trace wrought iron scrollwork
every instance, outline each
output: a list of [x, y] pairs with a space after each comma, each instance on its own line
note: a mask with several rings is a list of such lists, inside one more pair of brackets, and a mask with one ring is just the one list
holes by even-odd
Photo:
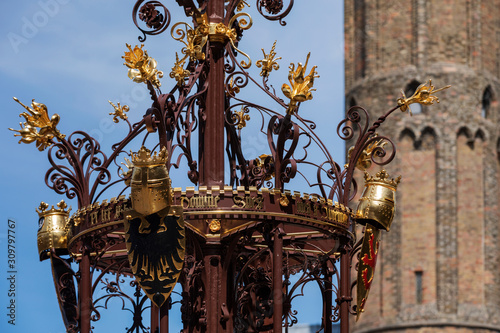
[[[257, 0], [256, 5], [259, 12], [263, 17], [269, 20], [276, 21], [277, 19], [282, 26], [286, 25], [286, 22], [282, 20], [289, 14], [294, 4], [294, 0], [278, 0]], [[288, 4], [285, 8], [285, 2], [288, 2]]]
[[204, 268], [203, 261], [199, 260], [196, 260], [195, 256], [186, 254], [183, 272], [179, 280], [183, 288], [182, 295], [181, 304], [182, 320], [185, 326], [190, 327], [202, 327], [206, 325], [206, 309], [204, 287], [201, 276]]
[[272, 328], [273, 302], [272, 275], [272, 264], [270, 260], [271, 257], [269, 249], [264, 249], [253, 254], [249, 253], [241, 253], [238, 259], [240, 266], [239, 272], [236, 282], [236, 303], [235, 328], [236, 332], [246, 332], [250, 331], [259, 332], [266, 331]]
[[[170, 19], [171, 15], [167, 8], [159, 1], [151, 1], [143, 2], [146, 0], [138, 0], [133, 8], [132, 15], [133, 21], [137, 28], [142, 32], [143, 36], [139, 36], [138, 40], [143, 43], [146, 39], [146, 35], [156, 35], [160, 34], [167, 29], [170, 23]], [[149, 30], [144, 29], [139, 26], [138, 19], [144, 22], [146, 26]]]
[[71, 259], [64, 259], [56, 255], [53, 249], [50, 252], [53, 274], [56, 292], [58, 296], [58, 300], [67, 332], [74, 333], [78, 332], [78, 306], [75, 285], [75, 273], [71, 267]]
[[[348, 158], [347, 168], [342, 171], [342, 179], [344, 179], [344, 194], [340, 199], [341, 203], [347, 203], [354, 197], [357, 191], [357, 186], [355, 180], [352, 176], [357, 163], [365, 149], [376, 141], [382, 142], [385, 144], [379, 144], [373, 151], [371, 155], [371, 162], [380, 165], [385, 165], [391, 162], [394, 158], [396, 154], [396, 148], [392, 140], [387, 137], [377, 135], [376, 131], [389, 115], [399, 108], [399, 106], [394, 107], [384, 115], [380, 117], [370, 126], [370, 120], [368, 112], [363, 107], [355, 106], [349, 109], [344, 120], [340, 122], [337, 128], [337, 132], [340, 138], [344, 140], [355, 140], [355, 144]], [[390, 154], [386, 153], [390, 150]]]

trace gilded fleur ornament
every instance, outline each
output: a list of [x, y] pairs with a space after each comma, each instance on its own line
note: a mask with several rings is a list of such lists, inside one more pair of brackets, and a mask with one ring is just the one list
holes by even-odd
[[180, 62], [179, 59], [177, 52], [176, 55], [176, 61], [169, 76], [177, 81], [177, 86], [181, 87], [182, 86], [184, 85], [185, 81], [186, 78], [190, 75], [190, 71], [183, 68], [186, 58], [185, 56]]
[[121, 57], [126, 60], [125, 61], [124, 65], [129, 68], [128, 73], [129, 78], [138, 83], [149, 81], [157, 88], [161, 86], [159, 79], [163, 77], [163, 72], [156, 69], [157, 63], [155, 59], [150, 57], [147, 53], [147, 51], [142, 49], [144, 45], [142, 43], [140, 48], [136, 45], [133, 50], [130, 44], [126, 44], [126, 45], [130, 52], [125, 52], [125, 55]]
[[187, 22], [179, 22], [172, 26], [171, 31], [172, 38], [179, 41], [185, 45], [180, 52], [185, 56], [179, 61], [182, 62], [189, 57], [191, 61], [204, 61], [206, 56], [203, 49], [208, 40], [222, 43], [229, 42], [234, 50], [246, 57], [248, 61], [242, 60], [240, 63], [242, 67], [246, 69], [251, 66], [251, 60], [249, 56], [237, 48], [235, 44], [238, 36], [235, 28], [232, 28], [236, 23], [241, 30], [246, 30], [250, 28], [253, 23], [249, 14], [245, 13], [238, 13], [232, 17], [227, 26], [223, 22], [215, 23], [210, 23], [206, 13], [195, 17], [197, 24], [196, 28], [191, 27]]
[[20, 123], [21, 130], [15, 130], [9, 127], [9, 130], [20, 133], [13, 136], [20, 136], [21, 138], [19, 142], [30, 143], [34, 142], [39, 151], [42, 151], [48, 147], [53, 143], [53, 138], [55, 137], [60, 140], [64, 139], [65, 135], [61, 134], [56, 127], [59, 122], [60, 118], [59, 114], [55, 114], [49, 119], [46, 105], [34, 101], [34, 98], [32, 101], [31, 107], [29, 107], [20, 102], [15, 96], [13, 99], [25, 108], [28, 112], [21, 113], [20, 116], [24, 117], [26, 121], [24, 123]]
[[291, 63], [289, 69], [290, 69], [288, 77], [290, 84], [283, 84], [282, 89], [285, 96], [290, 99], [290, 102], [287, 110], [287, 114], [293, 114], [297, 104], [298, 103], [313, 99], [312, 92], [313, 91], [317, 90], [312, 88], [314, 83], [314, 78], [318, 78], [316, 70], [317, 66], [313, 66], [308, 76], [305, 75], [307, 68], [310, 53], [308, 53], [305, 65], [298, 63], [297, 68], [295, 68], [295, 64]]
[[[387, 142], [383, 139], [377, 139], [372, 142], [366, 146], [366, 147], [362, 152], [356, 163], [356, 168], [362, 171], [364, 171], [370, 168], [372, 164], [372, 158], [373, 152], [377, 149], [383, 149]], [[351, 156], [353, 149], [354, 151], [354, 146], [349, 149], [348, 154], [348, 159], [349, 161]], [[379, 137], [376, 132], [372, 138]]]
[[267, 55], [264, 50], [263, 48], [262, 50], [264, 58], [265, 59], [259, 60], [255, 63], [258, 68], [262, 68], [260, 75], [267, 78], [272, 70], [277, 70], [279, 69], [279, 65], [276, 61], [282, 59], [281, 57], [276, 57], [275, 47], [276, 45], [276, 40], [273, 44], [271, 51]]
[[410, 104], [417, 103], [424, 105], [431, 105], [435, 102], [439, 103], [439, 100], [437, 96], [433, 96], [432, 94], [446, 89], [452, 86], [448, 85], [439, 89], [435, 89], [435, 88], [432, 84], [430, 78], [428, 84], [424, 83], [419, 86], [411, 97], [407, 98], [406, 97], [403, 90], [401, 89], [402, 97], [397, 100], [398, 105], [403, 113], [404, 112], [409, 111], [410, 115], [413, 115], [410, 108]]
[[240, 92], [240, 87], [237, 86], [234, 82], [234, 80], [232, 76], [231, 78], [227, 85], [226, 94], [228, 96], [234, 96], [238, 93]]
[[115, 105], [115, 104], [108, 100], [108, 101], [113, 107], [115, 111], [108, 114], [113, 116], [113, 121], [116, 123], [120, 122], [118, 118], [124, 120], [128, 119], [128, 116], [124, 113], [129, 111], [129, 109], [128, 105], [124, 105], [122, 107], [118, 101], [117, 105]]
[[244, 113], [249, 111], [244, 109], [246, 108], [244, 107], [242, 107], [240, 111], [234, 111], [233, 116], [233, 120], [235, 120], [237, 124], [237, 128], [240, 130], [246, 127], [246, 121], [248, 121], [250, 120], [250, 116], [247, 114]]
[[[267, 154], [261, 154], [259, 157], [254, 160], [257, 168], [262, 169], [265, 167], [266, 161], [267, 159], [268, 161], [268, 163], [273, 164], [274, 162], [272, 156]], [[269, 181], [270, 180], [275, 176], [275, 172], [274, 171], [271, 173], [267, 173], [265, 178], [264, 179], [265, 181]]]

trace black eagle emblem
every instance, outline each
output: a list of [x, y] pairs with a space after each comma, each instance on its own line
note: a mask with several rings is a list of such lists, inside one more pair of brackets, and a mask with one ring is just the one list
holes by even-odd
[[177, 207], [170, 207], [146, 216], [135, 215], [125, 222], [126, 242], [130, 266], [140, 285], [149, 298], [159, 307], [167, 300], [177, 281], [183, 266], [185, 250], [185, 231], [182, 211], [178, 213]]

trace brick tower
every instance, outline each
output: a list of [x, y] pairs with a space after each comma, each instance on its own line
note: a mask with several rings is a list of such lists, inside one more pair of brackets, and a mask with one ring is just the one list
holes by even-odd
[[403, 331], [500, 332], [500, 209], [499, 114], [498, 99], [500, 95], [500, 1], [454, 0], [431, 1], [423, 0], [345, 0], [345, 74], [347, 107], [355, 105], [365, 106], [374, 118], [395, 105], [402, 88], [409, 97], [419, 84], [431, 79], [436, 88], [451, 84], [451, 88], [439, 94], [440, 103], [427, 108], [412, 105], [413, 117], [400, 112], [381, 127], [381, 133], [393, 139], [397, 147], [397, 159], [386, 169], [392, 174], [402, 174], [402, 182], [398, 188], [397, 214], [390, 232], [383, 233], [376, 274], [364, 314], [354, 326], [353, 332], [399, 332]]

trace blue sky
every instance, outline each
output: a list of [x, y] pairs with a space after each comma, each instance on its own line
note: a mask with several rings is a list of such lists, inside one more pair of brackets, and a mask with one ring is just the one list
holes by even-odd
[[[46, 0], [22, 1], [4, 2], [0, 14], [0, 105], [3, 127], [0, 131], [2, 160], [1, 181], [3, 190], [0, 222], [0, 332], [25, 332], [32, 331], [54, 333], [64, 332], [51, 275], [49, 261], [39, 263], [36, 246], [37, 216], [35, 209], [43, 201], [54, 204], [64, 199], [45, 186], [44, 177], [49, 165], [46, 152], [39, 152], [34, 145], [19, 144], [7, 127], [19, 128], [19, 113], [24, 111], [11, 97], [16, 97], [28, 106], [32, 99], [47, 105], [49, 114], [58, 113], [61, 118], [58, 129], [67, 135], [77, 130], [83, 130], [95, 136], [105, 151], [124, 134], [125, 128], [113, 124], [108, 113], [113, 111], [107, 100], [130, 105], [129, 118], [138, 121], [150, 104], [145, 88], [129, 80], [121, 57], [126, 49], [124, 43], [136, 44], [139, 33], [132, 22], [131, 13], [134, 2], [121, 0], [97, 1]], [[275, 39], [277, 55], [282, 57], [279, 71], [271, 75], [271, 82], [277, 87], [286, 82], [290, 62], [304, 62], [308, 52], [312, 54], [308, 64], [317, 65], [320, 78], [315, 81], [314, 99], [301, 106], [301, 115], [318, 123], [318, 133], [333, 152], [338, 162], [342, 163], [344, 147], [342, 142], [336, 138], [335, 129], [344, 112], [343, 49], [343, 13], [342, 0], [297, 0], [285, 27], [262, 19], [255, 8], [255, 1], [248, 1], [252, 7], [245, 9], [254, 18], [254, 25], [245, 34], [239, 48], [251, 56], [254, 63], [262, 56], [261, 47], [268, 52]], [[148, 36], [144, 46], [166, 74], [162, 81], [162, 86], [166, 92], [176, 83], [167, 76], [182, 45], [171, 39], [169, 29], [162, 36]], [[7, 222], [9, 218], [16, 221], [16, 326], [7, 325], [8, 286], [7, 281]], [[172, 12], [172, 23], [185, 20], [175, 1], [163, 1]], [[96, 332], [114, 330], [113, 320], [103, 321], [104, 325], [96, 326]], [[261, 149], [252, 139], [242, 142], [247, 151]], [[311, 309], [306, 305], [300, 312], [304, 321], [308, 320]], [[103, 312], [103, 316], [116, 319], [119, 315], [113, 312]], [[253, 65], [250, 71], [257, 78], [260, 70]], [[69, 202], [75, 211], [77, 202]]]

